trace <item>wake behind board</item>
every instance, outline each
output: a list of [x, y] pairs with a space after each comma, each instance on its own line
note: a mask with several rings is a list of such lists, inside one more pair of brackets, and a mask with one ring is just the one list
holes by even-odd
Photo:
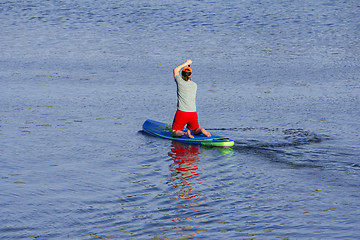
[[212, 147], [231, 147], [234, 145], [234, 141], [224, 137], [211, 135], [211, 137], [207, 137], [202, 134], [198, 135], [194, 135], [194, 138], [189, 138], [185, 136], [179, 137], [173, 137], [172, 132], [171, 125], [159, 122], [152, 120], [146, 120], [143, 125], [144, 132], [150, 135], [166, 139], [180, 142], [188, 144], [192, 144], [205, 146]]

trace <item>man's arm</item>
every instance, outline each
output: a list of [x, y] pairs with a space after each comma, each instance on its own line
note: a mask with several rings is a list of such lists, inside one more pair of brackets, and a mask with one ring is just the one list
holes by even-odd
[[188, 59], [186, 62], [178, 66], [173, 69], [174, 76], [175, 78], [178, 74], [179, 75], [181, 69], [187, 66], [192, 64], [192, 60]]

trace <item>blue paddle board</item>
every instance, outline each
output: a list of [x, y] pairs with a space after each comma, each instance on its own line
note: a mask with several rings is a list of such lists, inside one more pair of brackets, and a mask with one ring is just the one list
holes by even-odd
[[[231, 147], [234, 145], [234, 141], [229, 139], [225, 137], [217, 136], [212, 135], [211, 137], [206, 137], [204, 134], [194, 135], [194, 138], [189, 138], [185, 136], [179, 137], [172, 137], [172, 130], [171, 125], [159, 122], [152, 120], [146, 120], [143, 125], [144, 132], [148, 134], [153, 136], [184, 143], [188, 144], [192, 144], [205, 146], [212, 147]], [[183, 130], [187, 132], [187, 129]]]

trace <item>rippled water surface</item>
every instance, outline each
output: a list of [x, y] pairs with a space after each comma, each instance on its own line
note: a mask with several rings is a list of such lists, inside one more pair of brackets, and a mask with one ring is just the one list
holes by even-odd
[[[0, 2], [0, 239], [348, 239], [359, 239], [360, 211], [360, 143], [359, 78], [360, 55], [360, 3], [356, 0], [342, 1], [320, 0], [291, 1], [287, 0], [263, 1], [104, 1], [55, 1], [16, 0]], [[176, 87], [172, 77], [172, 69], [189, 58], [193, 60], [193, 79], [198, 85], [197, 106], [201, 125], [215, 134], [230, 137], [236, 141], [234, 148], [207, 148], [185, 145], [148, 136], [141, 131], [143, 122], [148, 119], [171, 123], [176, 107]]]

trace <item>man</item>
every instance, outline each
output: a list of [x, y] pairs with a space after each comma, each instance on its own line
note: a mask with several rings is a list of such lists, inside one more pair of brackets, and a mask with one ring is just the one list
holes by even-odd
[[[191, 80], [192, 68], [191, 70], [190, 66], [192, 62], [189, 58], [186, 62], [174, 68], [173, 72], [174, 76], [177, 86], [177, 109], [172, 126], [172, 136], [175, 137], [187, 136], [189, 138], [194, 138], [191, 131], [196, 135], [203, 134], [210, 138], [211, 134], [203, 128], [199, 128], [198, 117], [196, 110], [196, 100], [197, 84]], [[185, 133], [184, 130], [186, 124], [188, 129]], [[180, 77], [180, 71], [182, 70], [181, 75]]]

